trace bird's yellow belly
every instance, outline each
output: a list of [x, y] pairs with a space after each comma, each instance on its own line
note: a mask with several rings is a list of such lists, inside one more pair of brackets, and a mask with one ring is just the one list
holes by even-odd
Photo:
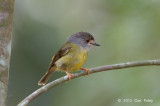
[[63, 71], [72, 72], [77, 70], [84, 64], [87, 59], [88, 55], [88, 52], [85, 50], [80, 48], [76, 48], [76, 50], [72, 49], [69, 53], [60, 59], [56, 62], [57, 70], [58, 71]]

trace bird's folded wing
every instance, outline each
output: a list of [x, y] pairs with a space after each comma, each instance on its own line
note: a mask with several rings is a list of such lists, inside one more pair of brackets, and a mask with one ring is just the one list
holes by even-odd
[[54, 66], [56, 61], [67, 54], [70, 50], [72, 47], [69, 45], [64, 45], [53, 57], [48, 70], [49, 70]]

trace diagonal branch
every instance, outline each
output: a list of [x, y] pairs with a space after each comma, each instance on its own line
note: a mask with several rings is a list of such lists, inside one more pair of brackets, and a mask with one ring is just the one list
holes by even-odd
[[[93, 73], [104, 71], [119, 69], [126, 68], [134, 67], [143, 66], [158, 65], [160, 65], [160, 60], [147, 60], [143, 61], [138, 61], [128, 62], [124, 63], [116, 64], [101, 66], [89, 69], [90, 70], [90, 74]], [[65, 77], [62, 77], [51, 82], [44, 86], [43, 86], [35, 91], [27, 97], [21, 102], [17, 105], [20, 106], [26, 106], [28, 104], [37, 97], [43, 93], [47, 92], [49, 90], [54, 87], [63, 83], [66, 81], [68, 81], [68, 76], [63, 76]], [[83, 71], [79, 72], [74, 74], [74, 78], [72, 76], [72, 79], [79, 77], [87, 74], [87, 72]]]

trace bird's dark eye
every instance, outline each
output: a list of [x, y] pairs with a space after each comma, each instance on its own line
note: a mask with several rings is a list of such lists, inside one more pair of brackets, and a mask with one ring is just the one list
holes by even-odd
[[86, 40], [87, 44], [89, 41], [90, 40]]

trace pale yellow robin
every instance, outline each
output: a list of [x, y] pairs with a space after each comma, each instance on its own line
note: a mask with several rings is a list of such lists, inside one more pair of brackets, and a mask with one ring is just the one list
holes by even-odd
[[74, 75], [69, 73], [75, 71], [79, 69], [86, 70], [88, 73], [89, 75], [89, 70], [85, 68], [81, 68], [81, 67], [85, 62], [86, 61], [88, 56], [88, 52], [92, 46], [101, 46], [95, 42], [94, 38], [90, 33], [84, 32], [79, 32], [72, 35], [68, 38], [66, 42], [60, 49], [53, 57], [48, 70], [45, 74], [40, 80], [38, 83], [38, 85], [45, 85], [49, 78], [53, 72], [58, 71], [66, 72], [66, 73], [69, 78], [69, 82], [71, 79], [71, 75]]

